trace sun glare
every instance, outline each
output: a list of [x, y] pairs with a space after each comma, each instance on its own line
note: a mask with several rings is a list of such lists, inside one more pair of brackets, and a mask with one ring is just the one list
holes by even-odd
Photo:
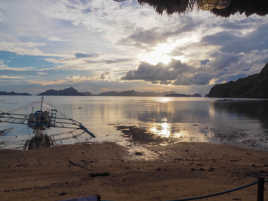
[[169, 97], [161, 97], [157, 98], [157, 101], [161, 103], [167, 103], [171, 101], [172, 99]]
[[167, 44], [160, 44], [153, 48], [154, 49], [150, 52], [140, 55], [140, 60], [151, 64], [154, 65], [158, 64], [159, 63], [167, 64], [170, 63], [173, 58], [171, 54], [170, 56], [171, 53], [175, 48], [176, 47], [175, 44], [171, 44], [165, 43]]
[[176, 55], [176, 56], [173, 54], [176, 48], [184, 47], [186, 45], [190, 43], [198, 41], [199, 39], [197, 36], [193, 35], [183, 38], [182, 38], [179, 40], [173, 41], [169, 41], [165, 43], [161, 43], [156, 46], [152, 48], [152, 50], [148, 52], [144, 52], [138, 56], [139, 60], [150, 64], [155, 65], [159, 63], [165, 64], [169, 64], [172, 60], [179, 60], [182, 62], [186, 62], [187, 60], [187, 58], [183, 55]]

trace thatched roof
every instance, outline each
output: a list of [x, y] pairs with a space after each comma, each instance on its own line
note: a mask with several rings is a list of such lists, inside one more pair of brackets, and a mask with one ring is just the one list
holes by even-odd
[[[230, 4], [226, 8], [220, 9], [215, 8], [210, 11], [213, 13], [219, 16], [227, 17], [231, 15], [236, 13], [245, 14], [248, 16], [253, 14], [264, 15], [268, 14], [268, 0], [231, 0]], [[202, 8], [201, 4], [202, 0], [138, 0], [138, 2], [142, 4], [146, 3], [154, 7], [158, 13], [163, 14], [161, 13], [165, 12], [169, 14], [178, 13], [184, 13], [191, 10], [196, 4], [201, 10]], [[211, 0], [207, 0], [205, 1], [209, 1]]]

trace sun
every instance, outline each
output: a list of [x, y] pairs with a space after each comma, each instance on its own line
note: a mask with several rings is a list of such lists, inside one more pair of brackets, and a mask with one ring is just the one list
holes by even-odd
[[143, 62], [145, 62], [154, 65], [161, 63], [164, 64], [168, 64], [173, 60], [179, 60], [182, 62], [186, 62], [190, 59], [184, 54], [178, 55], [174, 55], [174, 51], [178, 48], [182, 48], [187, 47], [188, 44], [194, 43], [200, 41], [200, 36], [199, 36], [195, 34], [191, 34], [193, 35], [188, 35], [179, 39], [180, 40], [171, 40], [167, 41], [164, 43], [160, 43], [153, 47], [151, 51], [143, 51], [139, 56], [138, 54], [138, 59]]
[[155, 65], [159, 63], [167, 64], [171, 62], [175, 57], [171, 55], [172, 51], [176, 48], [175, 44], [163, 43], [156, 46], [152, 49], [152, 51], [144, 53], [140, 55], [139, 56], [139, 60], [150, 64]]

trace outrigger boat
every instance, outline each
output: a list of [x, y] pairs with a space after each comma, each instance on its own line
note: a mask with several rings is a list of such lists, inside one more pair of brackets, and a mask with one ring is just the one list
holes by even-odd
[[[32, 111], [30, 114], [26, 114], [14, 113], [4, 112], [0, 113], [0, 123], [17, 124], [22, 124], [33, 130], [34, 137], [26, 141], [24, 145], [24, 149], [27, 150], [34, 149], [42, 147], [50, 147], [56, 144], [60, 140], [64, 139], [57, 139], [54, 137], [58, 134], [54, 134], [48, 135], [43, 132], [48, 129], [55, 128], [66, 129], [76, 131], [74, 130], [78, 130], [82, 131], [77, 135], [73, 135], [69, 138], [75, 138], [79, 135], [86, 134], [93, 138], [97, 137], [93, 133], [80, 122], [71, 118], [67, 118], [63, 117], [57, 115], [58, 111], [51, 106], [49, 110], [45, 110], [43, 106], [44, 104], [44, 97], [42, 97], [41, 102], [40, 109], [36, 111]], [[65, 137], [66, 140], [69, 137]]]

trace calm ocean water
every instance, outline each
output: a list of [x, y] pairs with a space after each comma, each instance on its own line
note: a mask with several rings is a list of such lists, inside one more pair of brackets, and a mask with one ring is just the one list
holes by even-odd
[[[136, 126], [140, 128], [144, 128], [152, 134], [171, 139], [170, 142], [174, 143], [181, 142], [206, 142], [230, 144], [268, 150], [268, 101], [262, 100], [255, 100], [237, 99], [233, 100], [221, 99], [195, 98], [148, 97], [46, 97], [45, 102], [54, 106], [58, 109], [60, 115], [75, 119], [81, 122], [91, 130], [98, 137], [93, 140], [84, 134], [74, 138], [69, 138], [67, 133], [63, 134], [63, 130], [51, 129], [47, 133], [55, 136], [59, 142], [65, 144], [69, 144], [87, 141], [91, 141], [104, 142], [102, 141], [116, 142], [122, 145], [127, 145], [130, 143], [116, 127], [117, 125], [132, 126]], [[25, 126], [0, 123], [0, 130], [10, 128], [11, 130], [5, 135], [0, 137], [0, 148], [15, 148], [22, 147], [24, 142], [32, 136], [32, 131]], [[33, 104], [37, 108], [41, 98], [36, 96], [30, 97], [0, 96], [0, 112], [20, 112], [29, 113], [32, 109]]]

